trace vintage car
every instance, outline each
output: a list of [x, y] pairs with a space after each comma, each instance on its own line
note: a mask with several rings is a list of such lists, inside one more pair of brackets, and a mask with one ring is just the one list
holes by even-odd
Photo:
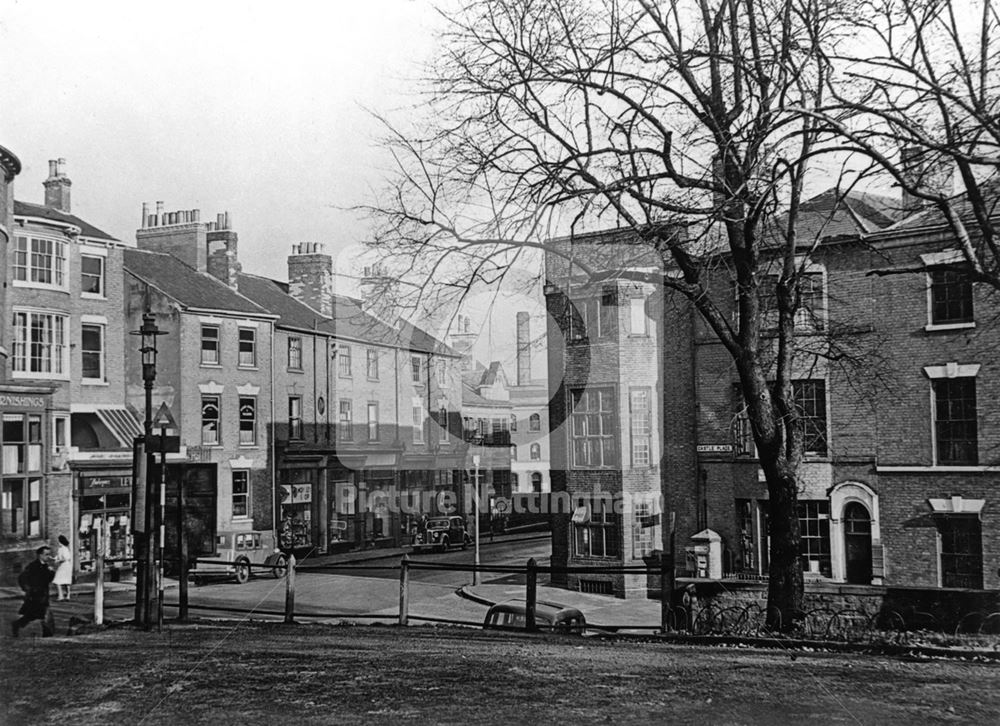
[[246, 583], [252, 575], [266, 572], [276, 578], [284, 576], [287, 566], [286, 555], [275, 547], [274, 532], [254, 531], [228, 532], [222, 531], [217, 536], [217, 555], [192, 562], [189, 571], [189, 579], [198, 584], [210, 577], [233, 576], [240, 585]]
[[[582, 635], [586, 629], [586, 619], [580, 610], [561, 604], [545, 601], [535, 601], [535, 625], [539, 630]], [[514, 599], [494, 604], [488, 611], [483, 625], [484, 629], [511, 630], [524, 630], [526, 623], [526, 601], [522, 599]]]
[[448, 516], [446, 517], [434, 517], [427, 520], [413, 535], [412, 546], [414, 552], [419, 552], [426, 548], [445, 552], [449, 547], [456, 546], [466, 549], [472, 540], [466, 529], [465, 520], [459, 516]]

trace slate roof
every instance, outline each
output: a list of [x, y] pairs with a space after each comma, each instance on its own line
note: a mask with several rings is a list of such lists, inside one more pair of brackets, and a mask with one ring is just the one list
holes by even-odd
[[404, 319], [400, 318], [397, 322], [402, 338], [403, 345], [409, 348], [448, 356], [461, 357], [460, 353], [417, 326]]
[[125, 248], [124, 253], [124, 267], [131, 274], [148, 283], [187, 308], [201, 310], [221, 311], [271, 317], [269, 311], [229, 287], [213, 276], [196, 270], [169, 254], [151, 251]]
[[469, 405], [499, 408], [512, 408], [512, 403], [507, 400], [498, 400], [488, 399], [478, 394], [474, 386], [463, 380], [462, 393], [462, 402], [463, 406]]
[[[947, 224], [938, 207], [934, 206], [916, 212], [908, 216], [890, 228], [891, 231], [913, 229]], [[991, 216], [1000, 215], [1000, 179], [993, 179], [981, 184], [980, 192], [985, 201], [985, 206]], [[973, 214], [972, 205], [968, 202], [968, 193], [963, 193], [954, 197], [950, 200], [960, 218], [971, 218]]]
[[241, 294], [249, 298], [258, 305], [278, 317], [277, 324], [304, 330], [314, 330], [327, 320], [317, 311], [294, 298], [288, 293], [288, 284], [264, 277], [240, 272], [237, 279], [238, 289]]
[[[817, 240], [871, 233], [891, 226], [899, 212], [898, 207], [893, 208], [893, 200], [887, 197], [854, 191], [845, 193], [832, 187], [801, 203], [796, 231], [800, 245], [813, 245]], [[767, 234], [772, 244], [781, 245], [787, 215], [777, 216], [767, 230]]]
[[40, 218], [76, 226], [81, 229], [81, 235], [85, 237], [110, 241], [120, 241], [109, 234], [74, 215], [65, 213], [47, 206], [14, 200], [14, 215]]
[[505, 385], [507, 384], [507, 379], [505, 374], [499, 361], [492, 361], [483, 373], [479, 382], [479, 386], [494, 386], [501, 378]]

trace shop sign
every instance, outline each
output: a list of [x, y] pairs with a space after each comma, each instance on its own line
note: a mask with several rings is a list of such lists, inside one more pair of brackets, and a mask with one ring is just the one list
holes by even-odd
[[38, 396], [12, 395], [0, 395], [0, 409], [14, 408], [29, 409], [45, 409], [45, 398]]
[[281, 495], [281, 504], [287, 504], [306, 503], [311, 502], [312, 496], [312, 488], [311, 484], [289, 484], [285, 485], [280, 485]]
[[132, 489], [132, 477], [123, 475], [111, 475], [109, 476], [80, 476], [81, 488], [87, 489], [122, 488]]

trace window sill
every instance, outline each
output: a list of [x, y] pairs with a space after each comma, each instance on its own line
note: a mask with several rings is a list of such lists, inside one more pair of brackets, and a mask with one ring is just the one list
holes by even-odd
[[943, 324], [928, 324], [924, 326], [924, 332], [934, 332], [951, 331], [973, 329], [976, 327], [976, 323], [974, 322], [951, 323]]
[[291, 367], [286, 367], [286, 372], [291, 373], [295, 373], [300, 374], [304, 373], [304, 369], [300, 367], [295, 368]]
[[96, 379], [81, 379], [81, 385], [86, 386], [106, 387], [110, 385], [108, 381], [104, 380]]
[[108, 299], [104, 294], [96, 293], [81, 292], [80, 295], [81, 299], [96, 300], [105, 301]]
[[255, 365], [238, 365], [237, 368], [238, 370], [251, 371], [258, 371], [259, 367]]
[[238, 449], [260, 449], [260, 444], [256, 443], [242, 443], [238, 444]]
[[220, 363], [213, 363], [201, 362], [199, 366], [203, 368], [220, 369], [223, 367]]
[[11, 284], [15, 287], [50, 291], [63, 293], [68, 295], [71, 291], [65, 286], [61, 286], [50, 284], [29, 282], [27, 281], [13, 280]]
[[13, 371], [11, 375], [15, 379], [40, 379], [44, 380], [69, 381], [69, 375], [61, 373], [55, 374], [49, 373], [22, 371]]

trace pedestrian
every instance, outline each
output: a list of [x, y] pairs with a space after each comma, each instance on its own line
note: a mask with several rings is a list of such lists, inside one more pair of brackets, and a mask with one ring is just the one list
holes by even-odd
[[69, 600], [71, 595], [72, 575], [72, 556], [69, 546], [69, 540], [63, 535], [59, 535], [58, 539], [59, 543], [55, 559], [56, 569], [53, 581], [57, 588], [58, 601]]
[[50, 603], [49, 587], [55, 574], [50, 565], [51, 547], [44, 545], [36, 549], [36, 559], [27, 565], [18, 578], [18, 584], [24, 592], [23, 603], [19, 611], [21, 617], [11, 622], [12, 636], [18, 637], [20, 629], [34, 620], [42, 620], [42, 637], [51, 637], [54, 633], [54, 617], [49, 609]]

